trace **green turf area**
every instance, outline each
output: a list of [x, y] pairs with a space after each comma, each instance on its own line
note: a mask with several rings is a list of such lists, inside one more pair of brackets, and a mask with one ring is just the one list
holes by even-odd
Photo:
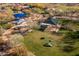
[[[29, 34], [25, 36], [25, 41], [24, 42], [28, 50], [32, 51], [35, 55], [42, 56], [58, 56], [65, 55], [63, 56], [70, 55], [74, 55], [79, 53], [79, 51], [78, 53], [79, 48], [76, 50], [72, 52], [67, 53], [69, 52], [63, 52], [60, 46], [61, 42], [60, 44], [60, 38], [61, 40], [62, 36], [58, 36], [53, 34], [53, 35], [45, 32], [35, 31], [31, 33], [29, 33]], [[53, 46], [51, 47], [44, 47], [43, 44], [49, 40], [53, 40]], [[79, 44], [77, 43], [79, 43], [78, 41], [74, 46], [79, 46]], [[42, 40], [39, 38], [43, 37], [46, 39], [42, 39]]]

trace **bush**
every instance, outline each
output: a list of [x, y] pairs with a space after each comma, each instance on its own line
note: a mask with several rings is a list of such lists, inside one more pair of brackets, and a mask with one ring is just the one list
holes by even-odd
[[16, 46], [18, 47], [15, 47], [9, 50], [9, 56], [27, 56], [27, 49], [25, 47], [21, 46]]
[[0, 36], [3, 34], [4, 30], [1, 25], [0, 27]]
[[63, 49], [64, 52], [71, 52], [76, 49], [72, 46], [70, 45], [66, 45], [68, 46], [64, 46]]
[[35, 24], [33, 27], [34, 30], [39, 30], [40, 28], [39, 24]]
[[58, 23], [64, 25], [66, 25], [72, 21], [67, 19], [66, 19], [65, 19], [58, 20]]
[[79, 54], [74, 55], [77, 56], [79, 56]]
[[30, 6], [33, 6], [37, 8], [45, 8], [45, 4], [39, 3], [37, 4], [30, 4]]
[[67, 33], [64, 38], [67, 39], [72, 40], [76, 41], [75, 40], [79, 39], [79, 31], [74, 32], [72, 31], [71, 31]]
[[43, 14], [45, 14], [47, 12], [43, 9], [39, 8], [35, 8], [34, 7], [33, 12]]
[[0, 44], [2, 44], [4, 42], [0, 36]]
[[4, 24], [1, 26], [5, 29], [9, 29], [14, 25], [10, 24]]

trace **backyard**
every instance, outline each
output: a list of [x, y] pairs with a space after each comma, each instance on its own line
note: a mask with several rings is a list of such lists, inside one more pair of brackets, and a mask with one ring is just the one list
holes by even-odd
[[[28, 49], [28, 50], [32, 51], [35, 55], [41, 56], [39, 55], [46, 56], [62, 56], [60, 55], [66, 56], [70, 55], [75, 56], [73, 55], [79, 54], [78, 50], [79, 50], [79, 47], [78, 49], [73, 51], [71, 52], [66, 52], [62, 51], [61, 46], [65, 44], [61, 44], [61, 40], [63, 36], [59, 36], [52, 34], [54, 35], [44, 32], [37, 31], [35, 30], [34, 32], [30, 33], [26, 36], [25, 37], [25, 38], [24, 42], [26, 46]], [[52, 47], [46, 47], [42, 45], [47, 42], [49, 41], [47, 40], [51, 40], [53, 44], [52, 43]], [[79, 42], [76, 42], [74, 46], [77, 46], [78, 48]], [[44, 39], [41, 39], [39, 38], [44, 37]]]

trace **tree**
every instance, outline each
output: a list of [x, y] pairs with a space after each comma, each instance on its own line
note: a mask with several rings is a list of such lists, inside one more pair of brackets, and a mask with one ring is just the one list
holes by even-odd
[[78, 42], [79, 38], [79, 31], [73, 32], [74, 31], [69, 31], [71, 32], [66, 33], [62, 41], [60, 47], [61, 45], [61, 49], [65, 52], [71, 52], [75, 50], [76, 50], [77, 46], [75, 46], [75, 43]]
[[3, 34], [4, 30], [0, 24], [0, 36]]
[[63, 49], [64, 52], [71, 52], [75, 49], [74, 46], [68, 45], [69, 46], [64, 46]]
[[39, 3], [37, 4], [32, 4], [32, 3], [29, 5], [34, 6], [38, 8], [45, 8], [46, 4]]
[[66, 40], [67, 39], [69, 39], [74, 40], [79, 39], [79, 31], [74, 31], [76, 32], [71, 31], [69, 32], [65, 35]]

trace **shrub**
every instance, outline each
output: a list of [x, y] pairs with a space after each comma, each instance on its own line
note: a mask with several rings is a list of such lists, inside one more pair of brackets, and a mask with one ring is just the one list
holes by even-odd
[[27, 49], [25, 47], [21, 46], [16, 46], [18, 47], [15, 47], [9, 50], [9, 56], [27, 56]]
[[67, 39], [72, 40], [76, 41], [75, 40], [79, 39], [79, 31], [74, 32], [72, 31], [71, 31], [67, 33], [64, 38]]
[[79, 54], [74, 55], [77, 56], [79, 56]]
[[1, 25], [0, 27], [0, 36], [3, 34], [4, 30]]
[[0, 36], [0, 44], [4, 43], [3, 42], [2, 38]]
[[45, 8], [45, 4], [39, 3], [37, 4], [30, 4], [30, 6], [33, 6], [39, 8]]
[[9, 29], [14, 25], [10, 24], [5, 24], [4, 23], [3, 28], [8, 29]]
[[63, 49], [64, 52], [73, 52], [71, 51], [75, 50], [74, 46], [68, 45], [66, 46], [64, 46]]
[[44, 14], [47, 12], [43, 9], [41, 8], [34, 8], [33, 11], [33, 12], [37, 13]]

